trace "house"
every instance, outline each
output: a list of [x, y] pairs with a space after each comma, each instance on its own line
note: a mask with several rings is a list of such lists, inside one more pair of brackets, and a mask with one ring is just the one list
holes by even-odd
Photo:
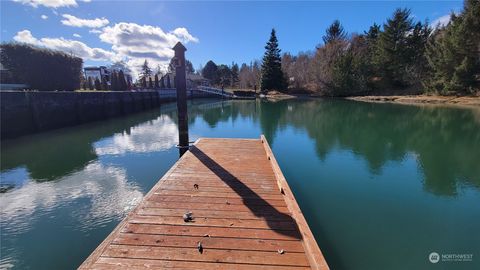
[[[186, 76], [187, 89], [191, 89], [196, 87], [199, 86], [205, 86], [209, 85], [209, 80], [204, 78], [204, 77], [199, 74], [191, 73], [187, 73]], [[175, 88], [175, 73], [173, 72], [168, 72], [168, 73], [162, 76], [160, 80], [160, 87], [163, 88]], [[163, 79], [163, 84], [162, 82]]]
[[[106, 83], [110, 85], [111, 83], [111, 74], [115, 71], [120, 71], [116, 68], [108, 67], [104, 66], [100, 66], [98, 67], [85, 67], [84, 70], [85, 79], [87, 79], [87, 81], [89, 77], [91, 77], [93, 81], [97, 78], [101, 81], [105, 81]], [[126, 82], [132, 84], [132, 78], [131, 74], [130, 74], [124, 70], [124, 74]]]

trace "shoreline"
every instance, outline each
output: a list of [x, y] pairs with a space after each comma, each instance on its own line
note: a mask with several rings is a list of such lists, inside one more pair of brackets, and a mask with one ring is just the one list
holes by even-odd
[[455, 96], [424, 95], [423, 95], [407, 95], [403, 96], [367, 96], [347, 97], [344, 99], [364, 102], [381, 103], [392, 103], [410, 105], [446, 105], [466, 107], [480, 109], [480, 97], [468, 96], [463, 96], [459, 97]]
[[391, 103], [407, 105], [429, 105], [456, 106], [480, 109], [480, 96], [451, 96], [429, 95], [410, 95], [378, 96], [373, 95], [371, 96], [362, 96], [340, 97], [331, 97], [302, 94], [304, 95], [287, 94], [275, 92], [271, 94], [266, 94], [265, 98], [272, 101], [276, 101], [294, 98], [322, 98], [327, 99], [331, 98], [338, 99], [338, 98], [356, 101], [376, 103]]

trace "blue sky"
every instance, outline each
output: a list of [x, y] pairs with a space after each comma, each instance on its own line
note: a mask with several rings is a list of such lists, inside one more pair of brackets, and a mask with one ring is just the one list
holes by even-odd
[[326, 28], [334, 19], [339, 19], [349, 33], [362, 32], [375, 22], [379, 24], [383, 23], [398, 6], [410, 8], [415, 19], [423, 21], [427, 18], [431, 22], [439, 19], [453, 11], [459, 12], [463, 5], [463, 1], [350, 1], [290, 2], [190, 2], [55, 0], [18, 0], [10, 1], [0, 0], [1, 34], [0, 38], [2, 42], [15, 40], [68, 51], [84, 58], [85, 65], [95, 65], [106, 64], [118, 60], [125, 60], [133, 69], [147, 57], [153, 67], [157, 64], [165, 65], [173, 53], [168, 49], [177, 41], [183, 41], [188, 49], [187, 57], [197, 67], [211, 59], [218, 63], [229, 64], [233, 61], [241, 63], [261, 58], [272, 27], [276, 28], [280, 46], [283, 52], [297, 53], [314, 49], [321, 41]]

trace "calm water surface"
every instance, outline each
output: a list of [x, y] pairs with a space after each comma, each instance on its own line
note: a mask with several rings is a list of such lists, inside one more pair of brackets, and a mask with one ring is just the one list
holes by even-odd
[[[335, 100], [298, 100], [275, 102], [194, 100], [189, 106], [190, 135], [192, 140], [201, 137], [235, 137], [258, 138], [261, 133], [265, 134], [324, 254], [332, 269], [480, 269], [480, 112], [475, 110], [439, 107], [422, 107], [385, 104], [374, 104]], [[75, 269], [111, 231], [178, 158], [176, 114], [174, 104], [168, 104], [156, 110], [127, 117], [44, 133], [1, 143], [1, 251], [0, 268], [31, 269]], [[441, 254], [473, 254], [473, 262], [441, 262], [431, 265], [427, 255], [434, 251]]]

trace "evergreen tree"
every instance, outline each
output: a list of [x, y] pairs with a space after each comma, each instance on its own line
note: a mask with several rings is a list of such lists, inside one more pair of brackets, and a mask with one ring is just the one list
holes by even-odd
[[380, 27], [381, 26], [375, 23], [371, 26], [370, 25], [369, 31], [364, 33], [367, 40], [376, 41], [381, 31]]
[[281, 91], [285, 89], [286, 85], [282, 69], [281, 68], [281, 58], [280, 53], [281, 51], [278, 47], [278, 41], [276, 35], [275, 29], [272, 29], [270, 38], [265, 47], [266, 51], [263, 57], [261, 72], [261, 90], [277, 90]]
[[106, 80], [102, 78], [101, 83], [101, 89], [104, 90], [108, 90], [108, 86]]
[[407, 57], [410, 59], [408, 75], [410, 80], [418, 81], [420, 79], [426, 76], [426, 72], [428, 71], [428, 62], [425, 54], [428, 40], [431, 34], [431, 30], [427, 23], [417, 22], [415, 25], [411, 34], [409, 37], [409, 51], [410, 55]]
[[155, 74], [154, 79], [154, 84], [155, 88], [159, 88], [159, 81], [158, 74]]
[[239, 68], [238, 64], [234, 63], [232, 63], [231, 72], [231, 86], [233, 87], [237, 86], [237, 85], [239, 81]]
[[327, 28], [325, 36], [322, 38], [325, 44], [338, 41], [346, 40], [347, 36], [347, 35], [342, 25], [341, 25], [339, 20], [336, 20]]
[[149, 81], [148, 88], [152, 89], [153, 87], [153, 82], [151, 77], [149, 77]]
[[120, 70], [117, 75], [118, 90], [121, 91], [127, 91], [128, 87], [123, 70]]
[[95, 88], [98, 92], [98, 90], [102, 90], [101, 83], [99, 79], [97, 78], [95, 78], [94, 84], [95, 86]]
[[160, 88], [162, 88], [162, 89], [166, 88], [165, 83], [165, 79], [164, 81], [165, 76], [162, 76], [160, 80]]
[[397, 86], [404, 86], [409, 84], [407, 71], [412, 61], [412, 52], [410, 44], [410, 34], [414, 27], [412, 19], [410, 17], [410, 9], [397, 9], [393, 14], [392, 18], [388, 19], [386, 24], [384, 24], [384, 30], [379, 36], [376, 56], [376, 65], [381, 68], [381, 75], [387, 82]]
[[195, 70], [192, 63], [190, 62], [192, 61], [186, 60], [186, 72], [187, 74], [191, 74], [195, 73]]
[[375, 60], [374, 60], [376, 55], [377, 47], [379, 36], [381, 32], [380, 25], [379, 25], [375, 23], [369, 28], [368, 32], [365, 32], [364, 34], [366, 49], [366, 56], [364, 60], [366, 61], [366, 67], [368, 75], [368, 77], [373, 77], [378, 75], [379, 73], [379, 67], [375, 64]]
[[118, 75], [116, 71], [117, 70], [113, 70], [111, 74], [111, 90], [114, 91], [119, 91], [119, 88]]
[[[146, 83], [146, 78], [148, 78], [152, 73], [152, 72], [151, 68], [150, 68], [147, 60], [145, 59], [143, 66], [142, 64], [141, 78], [145, 78], [145, 85]], [[146, 88], [146, 85], [145, 86]]]
[[141, 80], [141, 84], [143, 89], [146, 89], [147, 87], [147, 82], [146, 77], [142, 77]]
[[226, 65], [222, 65], [224, 64], [218, 66], [216, 78], [217, 78], [217, 82], [215, 83], [219, 84], [224, 87], [226, 86], [230, 86], [231, 82], [231, 72], [230, 68]]
[[92, 77], [89, 76], [88, 79], [88, 89], [90, 90], [94, 90], [94, 86], [93, 82]]
[[166, 88], [167, 86], [167, 88], [171, 88], [170, 76], [168, 74], [166, 78], [167, 82]]
[[480, 2], [475, 0], [466, 0], [464, 6], [464, 10], [457, 16], [452, 13], [450, 22], [447, 26], [435, 30], [429, 41], [426, 54], [431, 73], [422, 80], [428, 91], [446, 94], [453, 92], [468, 94], [478, 92], [480, 87], [478, 78], [480, 75], [480, 58], [479, 54], [480, 32]]
[[216, 64], [212, 61], [208, 61], [202, 70], [202, 76], [207, 79], [213, 84], [217, 83], [218, 79], [217, 72], [218, 68]]

